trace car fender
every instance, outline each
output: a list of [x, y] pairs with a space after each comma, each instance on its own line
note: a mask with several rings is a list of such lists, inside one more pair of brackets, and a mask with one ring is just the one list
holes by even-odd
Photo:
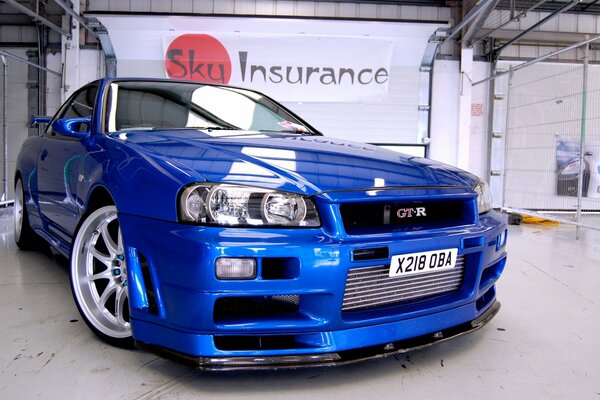
[[98, 135], [90, 144], [90, 150], [81, 164], [80, 182], [82, 196], [85, 200], [85, 212], [89, 212], [89, 208], [93, 201], [95, 190], [102, 188], [110, 194], [119, 212], [134, 215], [172, 221], [177, 221], [177, 195], [182, 187], [187, 183], [204, 180], [197, 176], [193, 176], [162, 157], [148, 154], [122, 141], [111, 137]]

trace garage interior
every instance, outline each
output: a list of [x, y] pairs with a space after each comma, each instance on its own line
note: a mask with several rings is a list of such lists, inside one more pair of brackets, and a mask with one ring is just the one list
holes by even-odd
[[[591, 399], [600, 396], [600, 209], [600, 2], [596, 0], [363, 1], [203, 0], [1, 0], [0, 5], [2, 184], [0, 203], [0, 307], [5, 316], [0, 337], [0, 398], [119, 398], [130, 399], [191, 398], [303, 398], [307, 397], [352, 398], [361, 396], [465, 399], [483, 395], [489, 398]], [[495, 208], [525, 217], [522, 225], [509, 225], [508, 263], [496, 290], [503, 309], [490, 324], [478, 332], [422, 350], [342, 367], [216, 374], [192, 370], [148, 353], [114, 348], [99, 341], [83, 324], [70, 294], [67, 259], [51, 251], [20, 252], [14, 242], [12, 214], [15, 164], [19, 149], [26, 137], [39, 134], [41, 127], [29, 125], [32, 115], [53, 115], [70, 94], [85, 83], [106, 76], [165, 77], [163, 47], [178, 32], [199, 32], [258, 37], [264, 41], [316, 39], [332, 36], [356, 41], [374, 39], [391, 44], [389, 87], [385, 97], [349, 101], [287, 98], [281, 100], [327, 136], [370, 143], [454, 165], [486, 179], [491, 186]], [[297, 62], [291, 50], [288, 63]]]

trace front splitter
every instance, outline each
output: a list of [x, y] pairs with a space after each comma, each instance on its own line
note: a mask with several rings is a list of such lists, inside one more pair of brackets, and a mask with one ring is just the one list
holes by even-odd
[[212, 357], [198, 357], [174, 351], [158, 346], [136, 341], [138, 347], [195, 369], [219, 371], [240, 370], [282, 369], [316, 367], [329, 367], [349, 364], [357, 362], [382, 358], [428, 347], [432, 345], [444, 342], [475, 331], [486, 325], [498, 312], [501, 306], [496, 300], [478, 319], [450, 328], [414, 338], [356, 349], [332, 353], [276, 356], [268, 356]]

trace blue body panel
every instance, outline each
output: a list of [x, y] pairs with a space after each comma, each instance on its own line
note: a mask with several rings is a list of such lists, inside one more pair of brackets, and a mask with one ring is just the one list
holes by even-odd
[[[356, 237], [334, 238], [324, 228], [297, 231], [279, 230], [228, 229], [208, 227], [186, 227], [176, 224], [123, 215], [119, 217], [129, 245], [146, 256], [152, 272], [153, 284], [160, 298], [158, 314], [150, 313], [144, 306], [144, 300], [136, 297], [144, 294], [144, 290], [130, 291], [134, 334], [141, 341], [171, 348], [186, 354], [203, 355], [256, 355], [257, 351], [218, 351], [212, 341], [212, 335], [271, 335], [294, 334], [313, 342], [301, 352], [340, 351], [368, 345], [386, 343], [437, 331], [473, 320], [485, 311], [495, 297], [490, 298], [478, 308], [477, 303], [493, 286], [503, 269], [506, 258], [504, 246], [497, 246], [497, 238], [504, 233], [503, 218], [495, 213], [488, 213], [477, 228], [379, 235], [375, 238]], [[466, 256], [466, 277], [460, 290], [417, 303], [350, 313], [341, 312], [347, 273], [349, 269], [377, 265], [389, 265], [389, 259], [353, 262], [352, 250], [389, 245], [391, 255], [455, 247]], [[298, 278], [281, 280], [219, 281], [214, 274], [214, 260], [221, 256], [262, 258], [280, 257], [300, 259], [300, 272]], [[238, 295], [249, 296], [301, 295], [301, 308], [297, 313], [264, 319], [236, 319], [217, 322], [207, 310], [213, 310], [218, 298]], [[299, 348], [260, 351], [260, 355], [289, 354], [298, 353]], [[135, 269], [131, 273], [137, 276], [136, 281], [144, 280]], [[159, 325], [160, 336], [155, 336]]]
[[[198, 130], [125, 131], [106, 135], [101, 121], [107, 87], [113, 80], [99, 81], [99, 92], [89, 135], [82, 138], [32, 137], [25, 142], [17, 160], [17, 176], [23, 179], [30, 224], [35, 231], [68, 257], [77, 228], [99, 190], [109, 194], [116, 205], [127, 253], [131, 323], [135, 340], [193, 356], [250, 356], [324, 353], [349, 350], [407, 339], [464, 324], [481, 316], [495, 302], [495, 284], [505, 265], [506, 222], [496, 211], [478, 215], [473, 187], [478, 179], [471, 174], [430, 160], [403, 155], [369, 145], [324, 137], [296, 134], [253, 132], [214, 138]], [[322, 224], [314, 228], [244, 228], [188, 225], [178, 222], [178, 195], [187, 184], [203, 181], [247, 185], [298, 193], [314, 199]], [[414, 301], [355, 311], [342, 311], [347, 276], [350, 269], [389, 265], [393, 255], [453, 248], [465, 259], [464, 277], [458, 290]], [[347, 205], [415, 202], [428, 200], [464, 202], [464, 222], [448, 226], [441, 224], [418, 229], [391, 229], [367, 228], [353, 231], [344, 226], [341, 208]], [[301, 299], [297, 309], [256, 316], [242, 312], [238, 315], [216, 312], [220, 299], [241, 297], [266, 298], [291, 295]], [[218, 280], [215, 275], [215, 260], [220, 257], [251, 257], [258, 261], [257, 279], [232, 281]], [[216, 345], [216, 337], [292, 337], [294, 345], [271, 348], [230, 349]], [[373, 248], [386, 249], [386, 255], [377, 259], [354, 261], [354, 251]], [[290, 274], [268, 278], [263, 270], [270, 261], [280, 263]]]

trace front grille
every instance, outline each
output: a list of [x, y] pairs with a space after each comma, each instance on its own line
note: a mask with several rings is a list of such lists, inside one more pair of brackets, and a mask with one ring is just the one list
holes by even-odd
[[291, 318], [297, 315], [300, 305], [300, 296], [296, 295], [274, 295], [272, 296], [256, 296], [224, 297], [220, 298], [215, 302], [214, 311], [214, 319], [215, 323], [237, 323], [236, 321], [247, 319], [263, 319], [274, 318], [275, 316]]
[[401, 304], [412, 300], [421, 299], [457, 290], [461, 285], [464, 273], [465, 257], [461, 254], [457, 259], [455, 267], [451, 270], [399, 277], [389, 277], [389, 265], [358, 268], [350, 269], [347, 278], [343, 302], [342, 311], [355, 311], [387, 305]]
[[374, 230], [384, 232], [428, 229], [449, 227], [470, 224], [474, 224], [476, 216], [472, 200], [436, 200], [423, 201], [417, 200], [394, 203], [354, 204], [344, 204], [339, 208], [346, 232], [350, 234], [363, 234]]

